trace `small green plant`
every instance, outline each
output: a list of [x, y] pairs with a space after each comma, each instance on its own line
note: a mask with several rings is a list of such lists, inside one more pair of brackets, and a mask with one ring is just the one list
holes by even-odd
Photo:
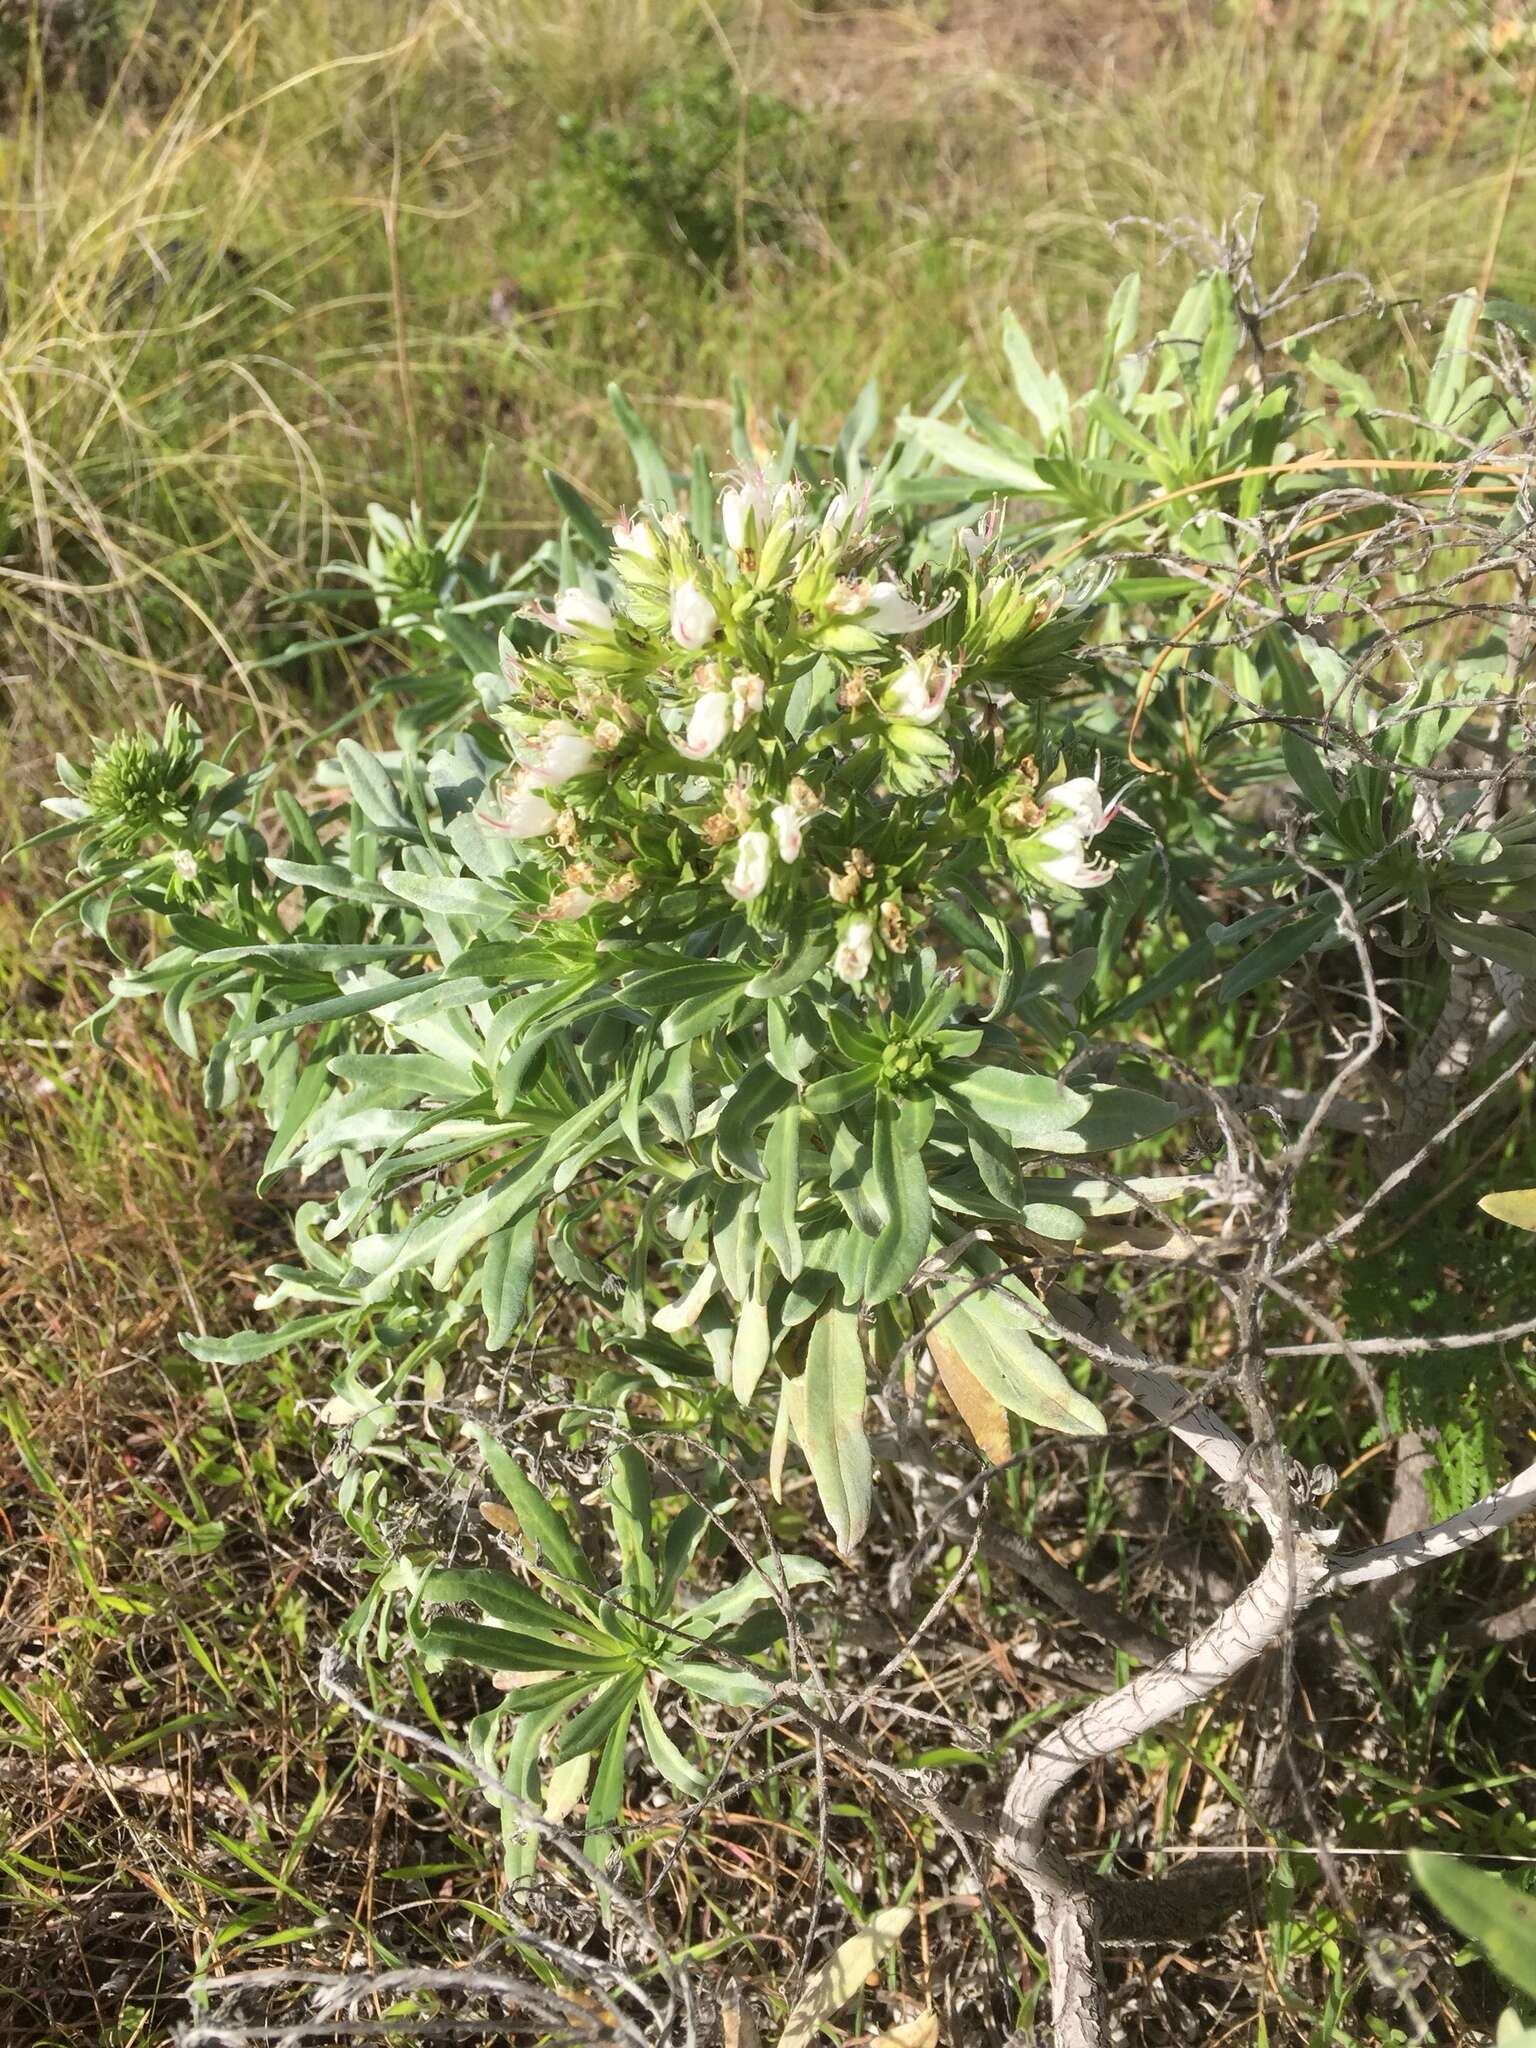
[[832, 131], [777, 97], [740, 88], [734, 72], [723, 64], [695, 63], [678, 76], [673, 72], [646, 82], [619, 114], [596, 118], [563, 116], [560, 180], [586, 180], [605, 200], [632, 215], [658, 249], [690, 258], [708, 271], [732, 273], [744, 249], [779, 248], [803, 235], [812, 219], [836, 207], [845, 149]]
[[[561, 1514], [485, 1430], [475, 1437], [513, 1527], [522, 1576], [497, 1568], [437, 1568], [422, 1573], [412, 1610], [464, 1605], [479, 1610], [481, 1622], [445, 1616], [413, 1623], [414, 1642], [430, 1664], [457, 1658], [506, 1677], [512, 1690], [471, 1732], [472, 1748], [488, 1757], [510, 1729], [502, 1771], [509, 1793], [563, 1816], [587, 1794], [586, 1855], [601, 1865], [615, 1848], [612, 1832], [625, 1786], [625, 1747], [636, 1716], [647, 1753], [662, 1780], [691, 1800], [706, 1792], [710, 1780], [666, 1732], [657, 1702], [670, 1687], [697, 1700], [737, 1707], [765, 1707], [772, 1698], [771, 1683], [748, 1660], [780, 1639], [785, 1625], [777, 1607], [795, 1587], [826, 1579], [826, 1567], [797, 1555], [778, 1555], [705, 1599], [689, 1602], [683, 1583], [712, 1522], [709, 1508], [692, 1501], [672, 1515], [660, 1544], [654, 1538], [650, 1468], [640, 1448], [619, 1444], [603, 1492], [620, 1567], [616, 1581], [605, 1585]], [[510, 1802], [504, 1809], [509, 1880], [530, 1874], [538, 1841]], [[551, 1769], [541, 1789], [540, 1756], [547, 1748]]]

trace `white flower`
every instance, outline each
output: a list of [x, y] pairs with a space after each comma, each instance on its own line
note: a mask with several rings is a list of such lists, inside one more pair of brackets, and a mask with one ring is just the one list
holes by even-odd
[[717, 751], [732, 729], [732, 699], [725, 691], [707, 691], [697, 699], [690, 716], [685, 735], [675, 742], [681, 751], [697, 759], [707, 758]]
[[713, 1262], [708, 1262], [702, 1269], [685, 1295], [652, 1316], [653, 1328], [671, 1334], [692, 1328], [715, 1290], [718, 1276]]
[[598, 758], [597, 750], [585, 736], [569, 725], [557, 722], [546, 726], [523, 740], [519, 750], [524, 769], [523, 787], [534, 790], [555, 787], [575, 776], [588, 772]]
[[199, 873], [197, 855], [191, 851], [183, 848], [176, 851], [173, 857], [173, 866], [178, 877], [187, 882], [195, 881]]
[[861, 916], [852, 918], [843, 926], [832, 964], [834, 973], [845, 982], [855, 984], [863, 981], [868, 973], [872, 959], [874, 928], [870, 920]]
[[736, 553], [761, 544], [773, 517], [775, 501], [762, 471], [742, 473], [740, 481], [722, 491], [719, 502], [722, 527], [728, 545]]
[[829, 501], [822, 515], [821, 529], [824, 537], [831, 540], [851, 541], [863, 530], [868, 521], [870, 505], [870, 492], [868, 486], [856, 497], [847, 490], [838, 490]]
[[1049, 816], [1053, 819], [1058, 812], [1068, 816], [1082, 839], [1092, 839], [1109, 820], [1098, 784], [1093, 777], [1082, 776], [1068, 779], [1042, 792]]
[[1069, 823], [1048, 827], [1036, 836], [1033, 847], [1045, 850], [1046, 858], [1035, 857], [1031, 862], [1034, 872], [1043, 879], [1058, 886], [1081, 890], [1097, 887], [1109, 881], [1115, 871], [1111, 865], [1093, 863], [1087, 857], [1082, 838]]
[[954, 673], [950, 663], [931, 655], [917, 659], [909, 658], [880, 693], [880, 708], [888, 717], [924, 727], [934, 725], [943, 713]]
[[735, 676], [730, 684], [733, 701], [733, 726], [738, 732], [749, 719], [762, 709], [767, 694], [764, 680], [754, 674]]
[[487, 823], [519, 840], [543, 837], [553, 829], [557, 815], [555, 808], [520, 776], [514, 783], [498, 790], [499, 815], [480, 814]]
[[878, 581], [869, 588], [867, 609], [861, 614], [861, 622], [877, 633], [903, 635], [912, 632], [924, 623], [925, 616], [921, 608], [893, 581]]
[[1040, 793], [1046, 812], [1045, 824], [1030, 839], [1027, 865], [1041, 879], [1056, 886], [1082, 890], [1104, 885], [1114, 874], [1113, 864], [1093, 862], [1087, 855], [1087, 844], [1105, 827], [1113, 813], [1113, 807], [1105, 805], [1096, 778], [1076, 776]]
[[935, 622], [946, 614], [957, 600], [958, 592], [952, 591], [934, 608], [925, 611], [910, 598], [894, 580], [880, 580], [871, 584], [858, 579], [840, 581], [834, 586], [826, 608], [835, 615], [850, 617], [877, 634], [903, 636]]
[[749, 902], [760, 896], [768, 885], [773, 844], [765, 831], [754, 829], [743, 834], [738, 842], [734, 873], [724, 882], [728, 893], [738, 901]]
[[570, 634], [611, 631], [614, 625], [613, 613], [604, 601], [580, 587], [571, 587], [560, 592], [554, 604], [554, 622], [559, 631]]
[[694, 579], [689, 577], [674, 589], [671, 606], [670, 627], [673, 639], [683, 648], [690, 651], [702, 648], [714, 637], [718, 622], [716, 609]]
[[634, 519], [622, 518], [610, 528], [614, 547], [617, 551], [638, 555], [650, 561], [659, 559], [659, 543], [655, 530], [642, 518], [637, 515]]
[[787, 863], [795, 861], [801, 853], [803, 840], [803, 823], [802, 814], [793, 803], [781, 803], [774, 806], [771, 815], [779, 859]]
[[981, 556], [996, 538], [1001, 524], [1001, 506], [995, 505], [980, 518], [974, 527], [962, 529], [958, 535], [959, 544], [973, 570]]

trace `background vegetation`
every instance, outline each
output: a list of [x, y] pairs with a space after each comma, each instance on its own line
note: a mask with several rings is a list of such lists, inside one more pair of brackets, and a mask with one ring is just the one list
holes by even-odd
[[[247, 727], [276, 749], [347, 717], [383, 674], [365, 651], [305, 654], [311, 614], [293, 596], [360, 545], [369, 498], [449, 516], [492, 451], [483, 540], [517, 560], [551, 525], [540, 471], [554, 463], [610, 508], [630, 473], [602, 391], [617, 374], [672, 444], [727, 439], [730, 376], [821, 430], [875, 372], [891, 412], [965, 370], [980, 401], [1004, 389], [998, 314], [1011, 303], [1065, 365], [1096, 349], [1112, 288], [1135, 262], [1160, 315], [1188, 281], [1179, 241], [1263, 198], [1265, 243], [1282, 269], [1316, 206], [1315, 268], [1357, 268], [1387, 300], [1410, 358], [1427, 308], [1469, 282], [1522, 302], [1536, 298], [1536, 191], [1526, 144], [1536, 40], [1523, 11], [1410, 0], [1214, 5], [708, 5], [680, 0], [275, 0], [272, 5], [28, 3], [0, 10], [0, 421], [1, 840], [33, 828], [53, 748], [184, 701], [216, 737]], [[204, 1120], [164, 1048], [125, 1019], [102, 1048], [73, 1033], [96, 999], [96, 966], [78, 937], [30, 925], [61, 873], [45, 848], [0, 880], [3, 1502], [19, 1560], [0, 1604], [2, 2010], [17, 2040], [159, 2040], [198, 1969], [463, 1958], [496, 1923], [492, 1823], [453, 1772], [431, 1772], [317, 1698], [312, 1667], [356, 1597], [336, 1528], [313, 1489], [315, 1361], [284, 1354], [234, 1372], [189, 1363], [174, 1333], [238, 1325], [288, 1220], [251, 1194], [255, 1137]], [[1488, 1657], [1449, 1650], [1450, 1602], [1419, 1617], [1388, 1681], [1363, 1669], [1350, 1771], [1377, 1791], [1356, 1817], [1361, 1927], [1383, 1919], [1422, 1978], [1392, 1859], [1429, 1832], [1536, 1854], [1514, 1686], [1495, 1734], [1475, 1709]], [[1276, 1867], [1261, 1944], [1211, 1954], [1216, 1990], [1283, 2040], [1410, 2038], [1372, 1950], [1302, 1858]], [[944, 1652], [954, 1686], [991, 1661], [1021, 1717], [1050, 1699], [1059, 1641], [1020, 1680], [1005, 1649], [1033, 1625], [1011, 1580]], [[772, 1896], [778, 1841], [814, 1825], [786, 1793], [743, 1820], [740, 1864], [700, 1906], [700, 1943], [730, 1946], [744, 1884]], [[1060, 1523], [1111, 1582], [1126, 1572], [1124, 1473]], [[1460, 2040], [1498, 2001], [1443, 1974], [1414, 1992], [1440, 2036]], [[1411, 1304], [1439, 1279], [1433, 1243], [1381, 1277]], [[1189, 1794], [1189, 1753], [1137, 1756], [1165, 1778], [1170, 1815]], [[1241, 1698], [1196, 1736], [1208, 1764], [1240, 1738]], [[1149, 1975], [1137, 2022], [1154, 2041], [1166, 2007]], [[426, 1696], [379, 1703], [430, 1718]]]

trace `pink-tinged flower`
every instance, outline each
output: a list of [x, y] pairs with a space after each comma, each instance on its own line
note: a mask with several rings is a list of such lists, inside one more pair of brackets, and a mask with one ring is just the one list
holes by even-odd
[[653, 1314], [652, 1323], [654, 1328], [668, 1334], [673, 1334], [692, 1328], [713, 1294], [718, 1280], [717, 1271], [712, 1261], [704, 1266], [684, 1296]]
[[859, 984], [865, 979], [872, 963], [874, 932], [873, 924], [868, 918], [860, 916], [849, 919], [842, 928], [832, 964], [834, 973], [847, 984]]
[[726, 891], [738, 901], [749, 902], [761, 895], [768, 885], [772, 855], [772, 842], [765, 831], [755, 829], [745, 833], [737, 843], [735, 867], [725, 882]]
[[995, 503], [974, 527], [962, 529], [958, 535], [959, 544], [973, 570], [981, 557], [996, 539], [1001, 525], [1001, 506]]
[[681, 751], [695, 759], [709, 758], [717, 751], [732, 729], [732, 699], [725, 691], [708, 691], [699, 697], [693, 707], [685, 734], [674, 742]]
[[692, 577], [675, 587], [672, 597], [670, 620], [671, 635], [678, 645], [688, 651], [695, 651], [705, 646], [716, 635], [718, 616], [714, 606]]
[[923, 727], [934, 725], [943, 714], [954, 675], [953, 665], [932, 653], [918, 658], [910, 658], [880, 692], [879, 707], [887, 717]]
[[497, 792], [499, 808], [497, 814], [477, 813], [484, 822], [518, 840], [546, 837], [553, 828], [558, 814], [555, 808], [520, 775], [511, 782], [499, 786]]
[[573, 921], [587, 914], [601, 898], [581, 885], [574, 885], [562, 889], [549, 899], [545, 913], [550, 918], [557, 921]]
[[762, 678], [751, 674], [734, 676], [730, 685], [733, 702], [733, 728], [738, 731], [761, 710], [766, 698], [766, 686]]
[[610, 528], [614, 549], [619, 552], [633, 554], [653, 562], [659, 559], [660, 548], [657, 534], [646, 520], [637, 515], [633, 518], [622, 518]]
[[784, 863], [791, 863], [799, 858], [803, 843], [803, 816], [793, 803], [781, 803], [774, 806], [771, 815], [778, 857]]
[[560, 632], [570, 634], [612, 631], [615, 618], [610, 608], [602, 599], [579, 587], [572, 587], [558, 593], [554, 607], [554, 623]]
[[520, 743], [519, 752], [524, 771], [523, 786], [535, 790], [556, 787], [575, 776], [587, 773], [598, 759], [597, 750], [586, 737], [566, 723], [552, 723], [525, 737]]

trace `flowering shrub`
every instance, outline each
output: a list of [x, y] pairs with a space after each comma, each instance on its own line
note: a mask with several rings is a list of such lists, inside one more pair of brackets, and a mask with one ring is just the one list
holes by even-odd
[[[1067, 1246], [1127, 1196], [1079, 1163], [1158, 1134], [1177, 1113], [1145, 1089], [1058, 1070], [1083, 963], [1026, 965], [1007, 907], [1099, 888], [1113, 872], [1114, 804], [1049, 713], [1084, 620], [1082, 603], [1011, 555], [992, 516], [959, 533], [943, 566], [904, 581], [866, 500], [841, 493], [813, 516], [792, 476], [743, 471], [718, 496], [719, 552], [705, 551], [677, 515], [638, 514], [615, 528], [612, 563], [531, 612], [546, 641], [477, 680], [492, 730], [419, 762], [341, 744], [349, 815], [281, 806], [290, 841], [283, 856], [205, 801], [195, 852], [191, 812], [115, 805], [98, 769], [72, 804], [101, 881], [167, 913], [179, 944], [118, 993], [163, 992], [171, 1016], [218, 996], [231, 1014], [213, 1064], [254, 1061], [276, 1135], [266, 1171], [341, 1169], [342, 1191], [301, 1218], [306, 1268], [281, 1274], [270, 1300], [364, 1306], [438, 1298], [478, 1311], [492, 1347], [518, 1337], [539, 1240], [594, 1305], [599, 1341], [665, 1380], [708, 1371], [744, 1405], [772, 1375], [780, 1440], [806, 1456], [841, 1547], [856, 1546], [868, 1517], [871, 1465], [862, 1425], [869, 1374], [885, 1379], [938, 1300], [956, 1296], [940, 1370], [993, 1442], [1005, 1412], [1077, 1431], [1102, 1425], [1040, 1344], [1036, 1297], [1015, 1277], [978, 1307], [967, 1299], [1003, 1235]], [[218, 783], [179, 726], [138, 780]], [[621, 1271], [599, 1262], [590, 1234], [616, 1199], [634, 1207]], [[1029, 1017], [1038, 1050], [1026, 1061], [1009, 1019]]]
[[[1340, 1323], [1423, 1321], [1459, 1230], [1448, 1213], [1359, 1261], [1384, 1208], [1529, 1060], [1536, 971], [1523, 514], [1531, 380], [1502, 326], [1476, 344], [1476, 307], [1454, 306], [1417, 410], [1407, 422], [1301, 336], [1258, 344], [1267, 308], [1212, 275], [1150, 344], [1135, 346], [1135, 291], [1121, 292], [1098, 379], [1074, 397], [1011, 324], [1003, 339], [1030, 431], [945, 397], [866, 464], [877, 413], [866, 392], [831, 449], [756, 446], [740, 413], [725, 479], [697, 451], [683, 481], [616, 391], [641, 483], [639, 508], [610, 527], [559, 477], [560, 534], [511, 575], [466, 560], [474, 504], [440, 536], [375, 507], [363, 582], [412, 671], [387, 749], [343, 739], [305, 797], [207, 759], [186, 721], [101, 746], [52, 806], [78, 843], [81, 915], [121, 947], [120, 912], [150, 913], [171, 943], [113, 981], [112, 1001], [153, 996], [218, 1104], [252, 1084], [273, 1134], [262, 1177], [306, 1180], [295, 1246], [261, 1302], [294, 1320], [188, 1348], [233, 1361], [296, 1338], [336, 1343], [337, 1499], [381, 1567], [368, 1617], [390, 1641], [389, 1598], [405, 1594], [405, 1641], [427, 1661], [477, 1664], [513, 1686], [470, 1724], [518, 1878], [534, 1867], [533, 1799], [561, 1819], [585, 1793], [590, 1854], [615, 1847], [632, 1729], [657, 1780], [702, 1799], [705, 1775], [659, 1718], [680, 1702], [790, 1712], [763, 1658], [823, 1569], [741, 1533], [759, 1474], [800, 1538], [785, 1472], [802, 1458], [845, 1561], [865, 1537], [875, 1498], [872, 1417], [904, 1470], [947, 1489], [970, 1442], [994, 1468], [1033, 1446], [1032, 1430], [1104, 1431], [1072, 1343], [1211, 1465], [1275, 1541], [1262, 1574], [1190, 1652], [1086, 1710], [1021, 1764], [997, 1834], [1046, 1926], [1096, 1911], [1042, 1847], [1051, 1804], [1083, 1759], [1113, 1754], [1237, 1670], [1314, 1598], [1371, 1584], [1501, 1526], [1530, 1495], [1530, 1473], [1492, 1493], [1524, 1420], [1510, 1327], [1468, 1332], [1464, 1293], [1446, 1289], [1443, 1335], [1360, 1339]], [[1349, 1559], [1314, 1511], [1333, 1474], [1285, 1464], [1260, 1367], [1289, 1321], [1284, 1429], [1343, 1410], [1328, 1360], [1345, 1353], [1373, 1396], [1367, 1427], [1439, 1438], [1433, 1500], [1470, 1516]], [[1250, 1447], [1067, 1281], [1171, 1274], [1180, 1317], [1216, 1338], [1201, 1365], [1240, 1367]], [[440, 1409], [456, 1404], [496, 1495], [478, 1503], [512, 1569], [451, 1559], [388, 1508], [396, 1469], [457, 1472]], [[1465, 1253], [1456, 1273], [1494, 1299], [1507, 1263]], [[814, 1686], [799, 1703], [826, 1744], [842, 1727]], [[651, 1494], [657, 1446], [691, 1461], [684, 1478]], [[732, 1543], [746, 1568], [690, 1602]]]

